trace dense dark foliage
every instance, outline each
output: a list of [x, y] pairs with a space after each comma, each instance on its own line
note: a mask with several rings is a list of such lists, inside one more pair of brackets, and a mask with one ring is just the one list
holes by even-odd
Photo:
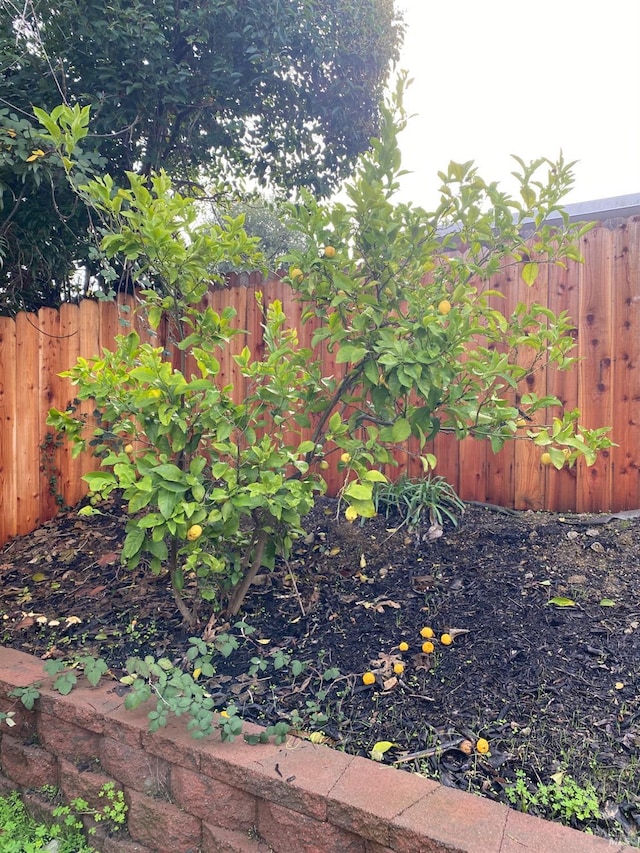
[[[84, 150], [101, 156], [118, 183], [127, 169], [147, 174], [162, 168], [191, 189], [206, 173], [251, 176], [284, 190], [304, 186], [325, 195], [345, 176], [378, 129], [379, 105], [390, 68], [396, 59], [402, 30], [391, 0], [313, 0], [267, 4], [260, 0], [206, 0], [116, 0], [108, 4], [94, 0], [38, 0], [19, 6], [11, 0], [0, 0], [0, 256], [3, 260], [4, 311], [55, 303], [68, 281], [74, 261], [87, 261], [89, 213], [67, 189], [65, 172], [38, 142], [32, 106], [50, 110], [60, 103], [91, 105], [92, 131]], [[42, 155], [26, 161], [39, 148]]]

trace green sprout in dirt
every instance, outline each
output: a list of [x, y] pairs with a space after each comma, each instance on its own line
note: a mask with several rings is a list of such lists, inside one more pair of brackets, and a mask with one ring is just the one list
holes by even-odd
[[529, 782], [523, 770], [519, 769], [516, 773], [516, 780], [505, 788], [507, 799], [521, 811], [526, 813], [533, 811], [539, 815], [568, 824], [576, 822], [581, 824], [600, 817], [600, 808], [597, 793], [591, 783], [582, 786], [569, 775], [559, 772], [550, 784], [539, 783], [535, 784]]
[[[97, 177], [79, 190], [102, 219], [102, 258], [125, 265], [140, 289], [137, 328], [167, 326], [172, 352], [144, 342], [134, 329], [118, 338], [116, 350], [84, 359], [63, 374], [76, 386], [78, 399], [91, 402], [98, 419], [90, 423], [73, 411], [51, 411], [48, 423], [71, 437], [76, 455], [93, 446], [102, 467], [84, 477], [98, 499], [120, 490], [131, 513], [121, 560], [131, 569], [144, 565], [155, 574], [168, 572], [176, 605], [187, 624], [196, 626], [218, 609], [236, 615], [257, 573], [288, 554], [324, 482], [321, 473], [330, 454], [337, 451], [344, 480], [340, 494], [351, 519], [375, 515], [374, 487], [388, 479], [381, 471], [411, 437], [432, 469], [425, 447], [441, 431], [488, 440], [495, 451], [520, 434], [520, 408], [534, 420], [551, 408], [556, 416], [550, 426], [533, 420], [525, 439], [558, 451], [565, 465], [582, 456], [591, 465], [599, 449], [611, 445], [605, 430], [580, 427], [577, 412], [563, 412], [559, 399], [527, 392], [526, 377], [550, 364], [561, 371], [573, 365], [570, 319], [538, 305], [519, 304], [508, 317], [492, 305], [488, 281], [507, 262], [531, 285], [543, 265], [579, 258], [575, 243], [585, 229], [570, 223], [559, 202], [571, 185], [571, 164], [539, 160], [529, 165], [519, 160], [517, 199], [482, 180], [471, 163], [451, 163], [442, 176], [441, 205], [432, 213], [393, 200], [401, 170], [397, 135], [404, 127], [403, 80], [383, 112], [380, 133], [344, 190], [347, 201], [322, 204], [308, 194], [288, 209], [289, 224], [303, 235], [305, 249], [288, 256], [289, 282], [314, 330], [310, 347], [302, 347], [278, 300], [268, 300], [262, 315], [263, 349], [229, 350], [237, 333], [231, 308], [218, 313], [200, 304], [211, 282], [224, 283], [214, 272], [227, 262], [260, 265], [254, 240], [244, 234], [242, 217], [211, 226], [199, 223], [196, 202], [179, 194], [163, 173], [146, 178], [129, 173], [129, 187], [116, 187], [110, 177]], [[336, 369], [323, 369], [323, 352], [333, 352]], [[450, 502], [429, 509], [446, 516]], [[73, 157], [66, 138], [62, 157]], [[235, 380], [221, 365], [234, 364]]]

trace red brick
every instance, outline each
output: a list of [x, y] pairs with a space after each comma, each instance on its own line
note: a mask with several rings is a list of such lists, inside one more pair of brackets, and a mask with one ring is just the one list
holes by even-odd
[[361, 758], [355, 758], [340, 777], [328, 796], [327, 809], [327, 818], [331, 823], [349, 830], [381, 845], [389, 845], [389, 824], [397, 816], [427, 795], [437, 790], [439, 786], [433, 781]]
[[263, 840], [257, 837], [255, 832], [239, 832], [213, 826], [203, 823], [203, 832], [201, 853], [272, 853], [273, 849]]
[[122, 829], [110, 836], [105, 831], [103, 826], [96, 827], [96, 834], [92, 835], [90, 839], [90, 846], [100, 853], [154, 853], [154, 851], [147, 847], [130, 839], [128, 835]]
[[510, 810], [508, 816], [500, 853], [572, 853], [606, 853], [620, 853], [625, 848], [608, 840], [591, 836], [573, 829], [512, 810]]
[[37, 726], [39, 738], [44, 747], [54, 755], [61, 756], [72, 762], [84, 762], [96, 760], [100, 753], [100, 735], [66, 721], [41, 712], [38, 716]]
[[19, 785], [4, 776], [5, 775], [0, 774], [0, 797], [8, 797], [12, 793], [17, 790], [19, 790]]
[[[105, 804], [105, 799], [99, 795], [105, 784], [113, 781], [109, 776], [97, 769], [80, 769], [74, 764], [63, 759], [59, 760], [59, 784], [67, 803], [79, 797], [86, 800], [92, 809], [101, 810]], [[116, 790], [122, 790], [122, 786], [115, 782], [114, 786]]]
[[38, 794], [30, 792], [23, 792], [22, 799], [26, 810], [38, 823], [50, 824], [54, 822], [53, 812], [58, 804], [47, 798]]
[[42, 689], [38, 707], [43, 712], [75, 724], [98, 734], [102, 734], [104, 730], [104, 716], [117, 708], [122, 704], [122, 700], [113, 692], [110, 686], [100, 684], [95, 688], [89, 686], [82, 682], [74, 687], [70, 694], [64, 696], [51, 689]]
[[213, 780], [181, 767], [173, 766], [171, 770], [171, 787], [172, 801], [189, 813], [218, 826], [233, 830], [247, 831], [254, 827], [257, 819], [256, 801], [254, 796], [217, 780]]
[[47, 785], [58, 785], [58, 770], [56, 758], [40, 747], [25, 745], [20, 741], [4, 733], [0, 746], [0, 761], [4, 773], [8, 778], [22, 786], [37, 788]]
[[283, 745], [269, 744], [252, 746], [242, 742], [207, 744], [201, 758], [201, 773], [251, 793], [261, 798], [267, 799], [320, 820], [326, 820], [326, 796], [354, 757], [292, 737]]
[[0, 711], [4, 713], [12, 712], [12, 725], [8, 725], [5, 721], [2, 725], [5, 731], [20, 740], [27, 741], [31, 740], [36, 737], [36, 714], [32, 711], [28, 711], [20, 701], [16, 697], [9, 699], [0, 698]]
[[367, 840], [365, 843], [365, 853], [394, 853], [394, 851], [390, 848], [379, 844], [373, 841]]
[[398, 853], [429, 853], [446, 850], [474, 853], [497, 852], [500, 848], [509, 809], [479, 796], [438, 785], [435, 790], [410, 807], [395, 819], [390, 827], [389, 845]]
[[46, 676], [44, 672], [42, 661], [32, 656], [16, 650], [0, 646], [0, 695], [7, 697], [15, 687], [25, 687], [35, 682], [44, 680]]
[[169, 769], [166, 761], [128, 744], [111, 738], [103, 737], [100, 757], [101, 763], [105, 771], [124, 785], [152, 797], [158, 796], [166, 798], [169, 790]]
[[183, 719], [178, 720], [170, 719], [167, 726], [152, 733], [145, 730], [142, 735], [142, 743], [145, 750], [164, 759], [173, 765], [178, 765], [187, 769], [196, 771], [200, 770], [201, 755], [203, 746], [203, 742], [192, 737], [187, 730]]
[[[258, 793], [264, 783], [263, 767], [274, 766], [278, 759], [280, 748], [272, 742], [265, 744], [249, 745], [241, 738], [237, 738], [232, 742], [221, 742], [217, 736], [201, 741], [200, 771], [205, 775], [252, 793]], [[245, 724], [245, 732], [263, 731], [258, 727]]]
[[149, 722], [147, 716], [147, 712], [152, 703], [146, 703], [134, 709], [126, 709], [123, 701], [119, 706], [111, 710], [105, 717], [103, 723], [103, 733], [107, 736], [138, 748], [142, 747], [142, 735], [147, 731]]
[[258, 807], [258, 831], [261, 837], [279, 853], [365, 853], [365, 841], [357, 835], [333, 826], [325, 821], [319, 821], [302, 814], [269, 802], [259, 802]]
[[280, 746], [277, 753], [260, 762], [259, 766], [251, 769], [241, 787], [250, 786], [250, 790], [258, 796], [322, 821], [327, 819], [327, 796], [354, 761], [353, 757], [337, 751], [296, 738], [290, 738], [285, 745]]
[[201, 823], [199, 819], [183, 812], [169, 802], [152, 799], [134, 790], [127, 791], [128, 817], [128, 828], [132, 839], [150, 847], [157, 853], [196, 853], [200, 846], [201, 836]]

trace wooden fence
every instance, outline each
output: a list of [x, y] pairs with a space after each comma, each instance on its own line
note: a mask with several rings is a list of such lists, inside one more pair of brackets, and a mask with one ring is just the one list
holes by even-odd
[[[505, 295], [501, 306], [506, 312], [518, 301], [537, 301], [557, 312], [567, 309], [576, 327], [577, 353], [582, 359], [573, 371], [530, 376], [530, 390], [557, 395], [568, 408], [579, 407], [586, 427], [611, 426], [616, 447], [599, 455], [596, 465], [559, 471], [540, 465], [540, 452], [526, 440], [512, 442], [496, 455], [485, 443], [469, 439], [459, 443], [451, 435], [439, 435], [429, 448], [438, 458], [437, 473], [445, 476], [464, 500], [475, 500], [519, 508], [572, 512], [592, 512], [640, 508], [640, 215], [602, 222], [581, 240], [585, 263], [545, 269], [531, 290], [520, 281], [517, 267], [497, 276], [491, 285]], [[15, 535], [27, 534], [56, 513], [59, 499], [72, 506], [85, 494], [81, 475], [95, 466], [95, 459], [72, 459], [68, 447], [58, 447], [45, 418], [50, 407], [64, 409], [74, 396], [72, 386], [57, 374], [73, 365], [78, 356], [90, 357], [113, 345], [114, 337], [133, 321], [132, 299], [111, 304], [84, 300], [79, 306], [69, 305], [0, 320], [0, 546]], [[255, 350], [261, 343], [261, 312], [256, 304], [256, 291], [262, 291], [263, 308], [272, 299], [281, 299], [290, 325], [300, 327], [301, 308], [286, 285], [276, 279], [262, 284], [247, 276], [227, 289], [210, 292], [206, 300], [217, 310], [231, 303], [237, 311], [237, 325], [247, 331], [235, 338], [234, 352], [246, 345]], [[221, 381], [237, 382], [239, 373], [229, 351], [222, 359]], [[411, 446], [398, 456], [399, 470], [420, 474]], [[328, 471], [330, 494], [341, 485], [336, 471]], [[339, 370], [327, 354], [325, 368], [330, 374]], [[310, 328], [301, 329], [302, 342], [309, 344]]]

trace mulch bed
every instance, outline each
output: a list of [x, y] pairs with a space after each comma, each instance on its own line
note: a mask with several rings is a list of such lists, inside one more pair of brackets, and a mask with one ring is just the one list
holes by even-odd
[[[506, 793], [520, 770], [533, 796], [538, 784], [571, 777], [581, 785], [594, 784], [600, 804], [601, 819], [564, 818], [573, 825], [640, 846], [640, 522], [637, 518], [598, 524], [588, 517], [526, 512], [513, 515], [470, 505], [457, 527], [447, 524], [440, 538], [429, 538], [427, 529], [408, 531], [398, 519], [379, 517], [360, 524], [337, 518], [335, 501], [321, 500], [306, 521], [307, 538], [296, 545], [289, 561], [259, 578], [240, 614], [247, 626], [217, 624], [209, 635], [226, 630], [240, 646], [226, 659], [220, 658], [216, 673], [207, 686], [221, 709], [233, 700], [244, 718], [266, 725], [283, 720], [350, 753], [368, 756], [378, 740], [394, 743], [382, 760], [511, 805]], [[13, 540], [0, 551], [2, 643], [38, 656], [70, 659], [77, 654], [103, 656], [117, 678], [128, 656], [151, 654], [182, 664], [190, 633], [180, 622], [165, 577], [127, 571], [119, 562], [125, 519], [116, 499], [103, 508], [104, 516], [89, 519], [68, 511], [27, 536]], [[435, 630], [434, 653], [423, 654], [420, 630], [427, 625]], [[481, 736], [489, 742], [490, 752], [482, 756], [474, 747]], [[550, 817], [549, 809], [533, 801], [529, 811]], [[363, 672], [374, 671], [375, 684], [363, 685]], [[454, 636], [448, 647], [438, 641], [444, 631]], [[404, 663], [404, 673], [394, 674], [395, 663]], [[410, 650], [398, 651], [403, 640]]]

